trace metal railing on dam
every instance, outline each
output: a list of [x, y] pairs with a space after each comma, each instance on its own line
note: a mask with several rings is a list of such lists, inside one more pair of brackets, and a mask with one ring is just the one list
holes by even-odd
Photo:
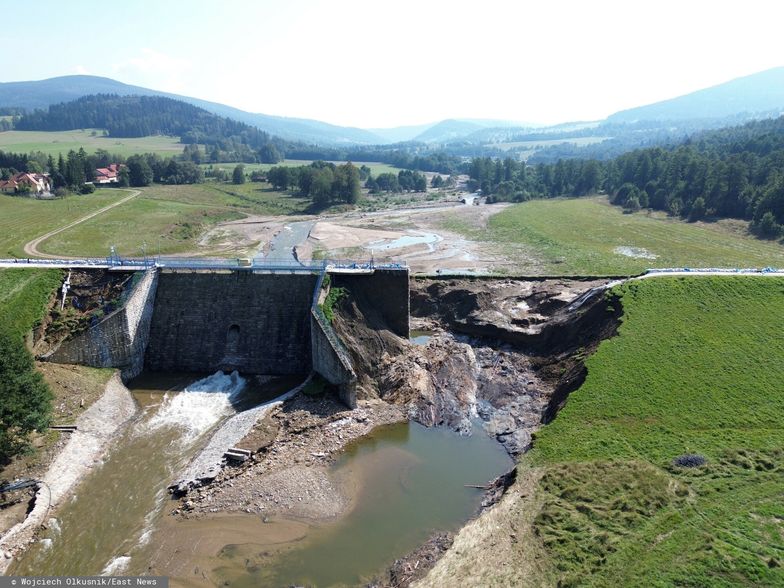
[[0, 259], [0, 267], [25, 267], [79, 269], [109, 269], [133, 271], [155, 268], [193, 270], [236, 270], [270, 272], [301, 273], [323, 272], [355, 274], [372, 273], [377, 269], [392, 270], [408, 270], [407, 263], [379, 263], [372, 260], [361, 261], [333, 259], [293, 262], [272, 259], [212, 258], [151, 257], [143, 258], [129, 258], [112, 256], [103, 258], [63, 259], [35, 259], [31, 258], [11, 259]]

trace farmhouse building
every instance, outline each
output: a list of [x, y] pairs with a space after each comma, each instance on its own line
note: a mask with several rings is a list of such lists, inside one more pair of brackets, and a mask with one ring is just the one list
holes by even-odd
[[118, 183], [119, 179], [119, 173], [121, 166], [115, 163], [111, 163], [105, 168], [97, 168], [95, 171], [95, 184], [105, 184]]
[[7, 193], [17, 193], [26, 189], [33, 195], [39, 195], [51, 192], [51, 180], [48, 174], [21, 172], [14, 175], [7, 180], [0, 180], [0, 192]]

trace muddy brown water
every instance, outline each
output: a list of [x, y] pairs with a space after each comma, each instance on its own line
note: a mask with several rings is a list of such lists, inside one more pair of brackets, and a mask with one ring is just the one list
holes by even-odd
[[61, 508], [42, 541], [32, 546], [10, 571], [15, 575], [28, 575], [153, 573], [172, 577], [172, 586], [355, 586], [371, 580], [395, 560], [423, 544], [434, 531], [456, 530], [477, 511], [483, 491], [466, 485], [480, 485], [509, 469], [513, 464], [501, 446], [478, 430], [472, 437], [462, 437], [448, 430], [405, 423], [383, 427], [349, 445], [329, 472], [352, 496], [352, 507], [346, 515], [326, 524], [280, 518], [266, 520], [252, 514], [221, 514], [187, 521], [165, 516], [175, 505], [166, 493], [166, 486], [200, 446], [220, 419], [205, 428], [200, 406], [191, 420], [204, 428], [196, 436], [187, 436], [180, 427], [151, 427], [168, 410], [164, 393], [183, 388], [192, 376], [170, 375], [139, 380], [132, 389], [143, 411], [104, 462], [80, 485], [74, 498]]

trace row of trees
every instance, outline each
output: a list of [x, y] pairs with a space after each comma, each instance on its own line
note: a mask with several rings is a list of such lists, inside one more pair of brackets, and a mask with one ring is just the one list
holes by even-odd
[[147, 186], [154, 182], [164, 184], [189, 184], [202, 183], [204, 179], [204, 174], [201, 168], [191, 161], [182, 161], [175, 158], [161, 158], [158, 154], [147, 154], [133, 155], [127, 159], [126, 165], [128, 173], [128, 185], [135, 187]]
[[119, 187], [131, 186], [135, 187], [146, 186], [152, 183], [173, 184], [189, 184], [204, 182], [204, 174], [201, 168], [192, 161], [176, 157], [163, 158], [159, 155], [150, 153], [136, 155], [126, 158], [115, 155], [110, 155], [107, 151], [99, 149], [95, 154], [88, 154], [82, 147], [77, 151], [71, 150], [64, 156], [60, 153], [56, 161], [52, 155], [34, 154], [16, 154], [0, 152], [0, 179], [6, 179], [18, 171], [49, 174], [55, 190], [68, 190], [86, 193], [91, 188], [84, 185], [95, 180], [95, 170], [116, 163], [124, 164], [119, 173]]
[[427, 190], [427, 181], [425, 176], [421, 172], [410, 170], [402, 170], [396, 174], [389, 172], [379, 174], [376, 178], [368, 177], [365, 185], [371, 193], [388, 192], [392, 192], [396, 193], [406, 191], [413, 191], [422, 192]]
[[340, 165], [322, 161], [317, 161], [307, 166], [294, 167], [284, 166], [272, 167], [267, 173], [267, 180], [278, 190], [297, 189], [300, 195], [311, 198], [317, 207], [323, 207], [335, 202], [354, 204], [358, 202], [361, 192], [360, 170], [350, 162]]
[[28, 436], [33, 430], [44, 430], [50, 423], [52, 395], [40, 372], [36, 371], [33, 356], [27, 351], [21, 336], [8, 332], [4, 325], [0, 325], [0, 400], [0, 464], [5, 465], [14, 456], [18, 454], [27, 446]]

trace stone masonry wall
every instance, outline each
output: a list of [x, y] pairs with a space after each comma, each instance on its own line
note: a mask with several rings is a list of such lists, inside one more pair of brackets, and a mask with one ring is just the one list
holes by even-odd
[[314, 370], [330, 383], [339, 387], [339, 394], [342, 401], [351, 408], [356, 408], [356, 376], [347, 353], [343, 350], [340, 342], [336, 334], [327, 320], [317, 309], [312, 309], [311, 318], [312, 362]]
[[208, 371], [237, 369], [250, 374], [298, 374], [311, 372], [311, 340], [310, 307], [317, 276], [313, 274], [265, 274], [248, 271], [220, 272], [164, 271], [160, 275], [149, 341], [145, 358], [145, 368], [158, 371]]
[[157, 283], [157, 272], [153, 270], [144, 273], [142, 278], [135, 286], [125, 305], [82, 333], [64, 342], [52, 353], [46, 357], [48, 361], [79, 364], [95, 367], [113, 367], [121, 369], [123, 379], [127, 380], [136, 376], [141, 372], [144, 362], [144, 352], [147, 345]]

